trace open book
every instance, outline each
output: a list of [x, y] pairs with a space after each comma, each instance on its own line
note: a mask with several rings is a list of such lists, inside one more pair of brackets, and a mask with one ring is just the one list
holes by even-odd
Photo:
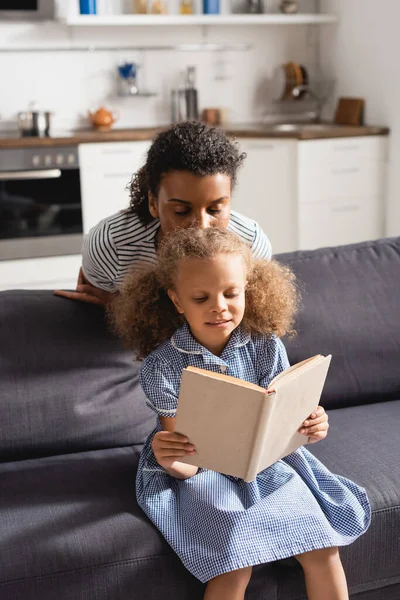
[[330, 362], [331, 356], [316, 355], [291, 367], [277, 375], [266, 388], [229, 376], [193, 367], [183, 370], [175, 424], [175, 431], [187, 436], [196, 449], [196, 454], [178, 460], [185, 463], [231, 475], [250, 481], [254, 480], [258, 473], [306, 443], [307, 438], [297, 432], [302, 423], [318, 406]]

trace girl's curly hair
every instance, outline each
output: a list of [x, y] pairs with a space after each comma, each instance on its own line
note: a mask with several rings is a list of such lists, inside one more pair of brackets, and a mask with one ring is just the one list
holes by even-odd
[[173, 170], [186, 171], [199, 176], [208, 176], [218, 174], [227, 174], [231, 179], [232, 189], [235, 183], [237, 171], [247, 154], [239, 152], [237, 141], [228, 138], [222, 130], [198, 121], [187, 121], [174, 125], [158, 134], [147, 153], [147, 161], [133, 177], [128, 187], [130, 195], [130, 210], [137, 215], [145, 226], [153, 220], [148, 208], [148, 192], [157, 198], [163, 175]]
[[127, 347], [136, 351], [138, 358], [143, 358], [171, 336], [184, 323], [184, 317], [178, 313], [167, 293], [168, 289], [175, 289], [175, 280], [180, 261], [194, 259], [212, 260], [220, 254], [242, 255], [245, 264], [247, 277], [245, 296], [245, 311], [241, 326], [246, 332], [280, 336], [294, 333], [292, 328], [299, 297], [294, 274], [289, 268], [274, 261], [257, 260], [252, 257], [249, 247], [235, 234], [227, 230], [218, 228], [192, 229], [179, 229], [165, 236], [160, 246], [157, 265], [130, 272], [120, 293], [116, 295], [109, 308], [109, 316], [113, 329], [124, 341]]

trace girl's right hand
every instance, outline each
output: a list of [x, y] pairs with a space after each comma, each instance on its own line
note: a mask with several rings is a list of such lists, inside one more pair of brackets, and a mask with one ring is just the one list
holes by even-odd
[[152, 448], [156, 459], [160, 466], [167, 470], [167, 471], [173, 469], [175, 472], [174, 463], [179, 462], [179, 459], [185, 456], [195, 454], [195, 449], [186, 436], [176, 433], [168, 431], [160, 431], [155, 434], [152, 443]]

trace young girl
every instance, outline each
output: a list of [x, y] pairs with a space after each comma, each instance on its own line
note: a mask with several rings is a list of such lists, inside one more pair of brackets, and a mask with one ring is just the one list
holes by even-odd
[[[250, 246], [254, 256], [267, 259], [271, 258], [271, 245], [267, 237], [256, 222], [230, 209], [231, 196], [239, 169], [245, 157], [239, 150], [238, 145], [221, 130], [196, 121], [190, 121], [177, 124], [161, 132], [154, 140], [148, 152], [145, 164], [132, 179], [130, 190], [131, 201], [128, 209], [111, 215], [92, 228], [84, 240], [82, 262], [76, 291], [55, 290], [55, 294], [66, 298], [106, 305], [121, 285], [128, 269], [134, 268], [140, 263], [154, 263], [157, 259], [157, 246], [164, 234], [178, 228], [193, 227], [202, 228], [216, 226], [226, 228], [236, 233]], [[113, 213], [113, 199], [110, 197], [110, 213]]]
[[[160, 248], [158, 264], [139, 275], [134, 273], [128, 277], [125, 290], [114, 302], [112, 315], [116, 329], [141, 356], [147, 356], [142, 365], [141, 382], [149, 405], [158, 415], [157, 427], [144, 445], [137, 474], [137, 497], [139, 505], [160, 531], [190, 572], [207, 585], [204, 598], [208, 600], [242, 600], [251, 575], [252, 566], [294, 556], [303, 567], [309, 600], [344, 600], [348, 598], [346, 582], [337, 547], [349, 544], [369, 528], [370, 508], [365, 491], [350, 480], [332, 474], [308, 451], [301, 448], [263, 471], [250, 484], [234, 477], [184, 464], [179, 458], [196, 451], [187, 438], [173, 431], [182, 370], [189, 365], [227, 374], [266, 387], [274, 376], [289, 366], [285, 349], [278, 336], [290, 333], [297, 299], [294, 277], [288, 269], [275, 263], [253, 259], [247, 245], [229, 231], [211, 228], [180, 230], [165, 238]], [[317, 426], [306, 431], [305, 443], [320, 439], [327, 434]]]

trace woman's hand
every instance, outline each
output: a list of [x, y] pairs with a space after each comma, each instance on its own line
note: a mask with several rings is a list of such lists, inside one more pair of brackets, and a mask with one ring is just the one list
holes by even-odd
[[299, 433], [303, 434], [308, 437], [308, 443], [310, 444], [315, 443], [323, 439], [327, 436], [329, 425], [328, 420], [328, 416], [323, 407], [318, 406], [316, 410], [304, 421], [299, 430]]
[[185, 479], [196, 474], [199, 468], [179, 462], [179, 458], [196, 453], [193, 445], [189, 442], [188, 438], [180, 434], [169, 431], [160, 431], [155, 434], [152, 443], [152, 448], [156, 459], [159, 465], [165, 469], [169, 474], [177, 478]]
[[114, 294], [103, 290], [92, 285], [86, 280], [83, 274], [82, 268], [80, 268], [77, 284], [76, 291], [54, 290], [54, 295], [74, 300], [100, 305], [107, 305], [111, 300]]

